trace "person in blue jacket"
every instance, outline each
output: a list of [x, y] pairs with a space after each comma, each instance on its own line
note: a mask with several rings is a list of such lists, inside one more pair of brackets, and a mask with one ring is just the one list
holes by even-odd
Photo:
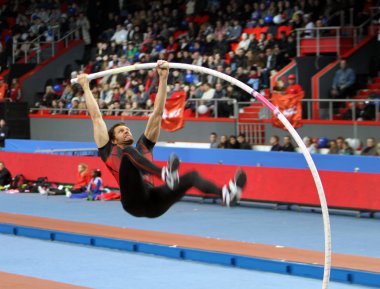
[[66, 195], [71, 198], [86, 198], [89, 200], [96, 200], [97, 196], [99, 196], [102, 192], [103, 187], [102, 184], [103, 182], [101, 176], [101, 172], [99, 169], [95, 169], [91, 171], [91, 173], [92, 177], [89, 183], [85, 192], [77, 194], [73, 193]]

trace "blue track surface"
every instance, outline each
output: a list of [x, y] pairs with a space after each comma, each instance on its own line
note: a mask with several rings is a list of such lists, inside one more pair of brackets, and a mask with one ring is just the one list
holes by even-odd
[[[189, 202], [179, 202], [162, 217], [155, 219], [134, 218], [124, 212], [119, 202], [89, 202], [82, 200], [74, 200], [59, 196], [47, 197], [36, 194], [30, 194], [8, 195], [0, 192], [0, 211], [24, 214], [76, 221], [90, 222], [115, 226], [209, 237], [286, 246], [323, 251], [324, 247], [322, 218], [320, 214], [283, 211], [278, 211], [270, 209], [244, 208], [227, 208], [216, 205], [200, 204]], [[379, 219], [360, 219], [351, 217], [331, 215], [333, 252], [376, 257], [380, 258], [380, 252], [378, 248], [380, 241]]]
[[[47, 241], [41, 241], [25, 238], [0, 235], [0, 247], [8, 250], [0, 250], [0, 271], [15, 273], [46, 279], [101, 289], [120, 289], [124, 288], [143, 289], [149, 288], [162, 289], [186, 289], [190, 288], [203, 289], [217, 288], [222, 289], [233, 289], [237, 288], [252, 289], [282, 289], [304, 288], [313, 289], [321, 288], [321, 281], [297, 277], [293, 277], [277, 274], [229, 268], [213, 265], [206, 265], [194, 262], [180, 261], [146, 255], [126, 253], [113, 250], [91, 248], [60, 243], [54, 243]], [[331, 282], [329, 289], [363, 289], [367, 287], [347, 285]]]

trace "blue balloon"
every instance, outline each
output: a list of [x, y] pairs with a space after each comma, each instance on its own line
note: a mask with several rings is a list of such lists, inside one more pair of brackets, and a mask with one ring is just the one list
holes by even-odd
[[327, 148], [328, 146], [329, 141], [328, 138], [324, 137], [322, 137], [318, 139], [318, 148]]
[[53, 90], [56, 92], [60, 92], [62, 90], [62, 86], [59, 84], [57, 84], [53, 86]]
[[185, 79], [186, 82], [190, 84], [192, 84], [194, 81], [194, 75], [190, 73], [188, 74], [186, 74]]
[[270, 24], [268, 23], [272, 23], [273, 19], [273, 17], [269, 15], [267, 15], [267, 17], [266, 15], [264, 19], [265, 23]]
[[74, 15], [76, 12], [76, 8], [75, 7], [71, 7], [68, 9], [68, 13], [71, 15]]

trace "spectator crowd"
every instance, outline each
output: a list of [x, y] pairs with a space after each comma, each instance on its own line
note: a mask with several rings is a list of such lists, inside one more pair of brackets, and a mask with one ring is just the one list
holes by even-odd
[[[310, 27], [317, 22], [323, 26], [335, 24], [334, 13], [341, 9], [353, 8], [357, 11], [363, 11], [363, 4], [352, 3], [348, 6], [330, 1], [234, 1], [213, 0], [205, 1], [188, 0], [177, 1], [168, 0], [164, 1], [153, 1], [146, 5], [135, 5], [120, 1], [77, 3], [73, 1], [16, 1], [14, 5], [8, 4], [3, 10], [3, 15], [16, 17], [16, 24], [12, 29], [12, 35], [9, 41], [22, 44], [23, 39], [31, 39], [38, 33], [43, 36], [45, 41], [50, 41], [53, 36], [52, 27], [59, 26], [61, 34], [72, 29], [79, 28], [78, 34], [85, 42], [87, 49], [82, 61], [82, 71], [89, 73], [128, 65], [138, 62], [154, 62], [159, 58], [174, 62], [189, 63], [214, 69], [232, 76], [258, 90], [269, 88], [269, 77], [287, 64], [296, 56], [296, 43], [292, 32], [295, 28]], [[92, 88], [101, 108], [105, 109], [105, 114], [114, 115], [136, 115], [143, 114], [140, 110], [150, 108], [149, 99], [154, 99], [152, 93], [157, 85], [157, 78], [154, 72], [139, 71], [105, 78], [92, 83]], [[190, 71], [181, 71], [173, 70], [169, 82], [169, 96], [178, 91], [185, 91], [188, 99], [198, 99], [199, 103], [188, 106], [193, 111], [201, 104], [206, 105], [211, 115], [218, 111], [218, 116], [232, 116], [232, 101], [249, 102], [252, 97], [212, 76], [195, 74]], [[53, 108], [55, 113], [61, 113], [70, 109], [70, 113], [81, 113], [86, 108], [82, 104], [81, 90], [77, 88], [67, 88], [71, 92], [62, 97], [68, 85], [68, 79], [77, 74], [75, 70], [72, 75], [65, 75], [65, 81], [57, 85], [52, 85], [47, 93], [40, 95], [35, 106], [41, 108]], [[256, 29], [254, 33], [246, 33], [247, 29]], [[216, 104], [213, 99], [224, 100]]]

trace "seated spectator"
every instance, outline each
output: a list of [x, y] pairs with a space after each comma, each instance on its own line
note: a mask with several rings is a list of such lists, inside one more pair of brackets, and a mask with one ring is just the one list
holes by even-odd
[[342, 149], [340, 150], [340, 154], [347, 155], [354, 155], [354, 151], [352, 147], [351, 147], [347, 141], [343, 141]]
[[376, 147], [376, 155], [379, 156], [380, 156], [380, 143], [378, 143]]
[[375, 156], [377, 155], [376, 146], [376, 142], [375, 138], [371, 137], [370, 137], [368, 138], [367, 139], [367, 143], [366, 147], [362, 150], [361, 155], [368, 156]]
[[247, 33], [242, 33], [240, 43], [239, 41], [237, 49], [244, 49], [242, 50], [247, 51], [249, 47], [251, 41], [248, 37]]
[[336, 138], [336, 143], [340, 153], [341, 153], [344, 148], [342, 147], [344, 147], [344, 143], [345, 139], [341, 136], [340, 136]]
[[336, 140], [330, 140], [328, 146], [329, 149], [328, 154], [339, 154], [339, 146], [338, 148]]
[[5, 166], [4, 162], [0, 161], [0, 187], [3, 187], [11, 184], [12, 180], [12, 177], [10, 172]]
[[282, 149], [282, 148], [279, 142], [279, 137], [277, 135], [273, 135], [272, 137], [271, 135], [270, 141], [271, 147], [270, 151], [281, 151]]
[[73, 185], [72, 190], [84, 190], [90, 181], [91, 179], [91, 173], [89, 172], [87, 164], [83, 163], [79, 163], [78, 165], [76, 177], [77, 180], [75, 184]]
[[252, 148], [252, 147], [246, 140], [245, 134], [241, 134], [243, 133], [239, 134], [238, 138], [237, 139], [239, 145], [239, 149], [244, 149], [251, 150]]
[[80, 113], [79, 108], [79, 100], [75, 99], [73, 99], [71, 103], [71, 107], [68, 113], [70, 115], [78, 115]]
[[256, 66], [252, 66], [250, 70], [249, 78], [247, 84], [251, 86], [255, 91], [258, 91], [260, 87], [260, 76], [258, 74], [258, 70]]
[[[345, 59], [341, 59], [339, 65], [339, 69], [335, 73], [332, 86], [330, 93], [330, 97], [334, 99], [344, 99], [351, 95], [352, 95], [353, 89], [355, 82], [356, 76], [354, 70], [347, 65], [347, 61]], [[339, 102], [334, 105], [334, 109], [342, 107], [343, 102]]]
[[313, 154], [318, 152], [316, 145], [314, 144], [311, 137], [307, 136], [305, 137], [304, 137], [303, 141], [306, 147], [310, 154]]
[[230, 149], [239, 149], [239, 146], [240, 148], [238, 141], [237, 143], [237, 139], [235, 135], [231, 135], [229, 138], [228, 144], [227, 148]]
[[73, 89], [71, 84], [69, 82], [65, 87], [62, 94], [60, 99], [65, 101], [67, 103], [71, 102], [71, 101], [73, 97]]
[[227, 137], [226, 135], [221, 135], [219, 145], [218, 143], [218, 148], [224, 149], [228, 148], [228, 144]]
[[216, 148], [218, 147], [217, 138], [217, 134], [214, 132], [213, 131], [210, 135], [210, 148]]
[[290, 152], [295, 152], [295, 148], [290, 137], [291, 136], [286, 136], [283, 138], [284, 144], [281, 148], [281, 151]]
[[89, 200], [96, 200], [96, 197], [102, 193], [102, 183], [101, 172], [99, 169], [95, 169], [91, 171], [91, 175], [92, 177], [87, 185], [87, 187], [85, 191], [84, 192], [76, 193], [72, 191], [68, 191], [66, 195], [67, 197], [72, 198], [86, 198]]

